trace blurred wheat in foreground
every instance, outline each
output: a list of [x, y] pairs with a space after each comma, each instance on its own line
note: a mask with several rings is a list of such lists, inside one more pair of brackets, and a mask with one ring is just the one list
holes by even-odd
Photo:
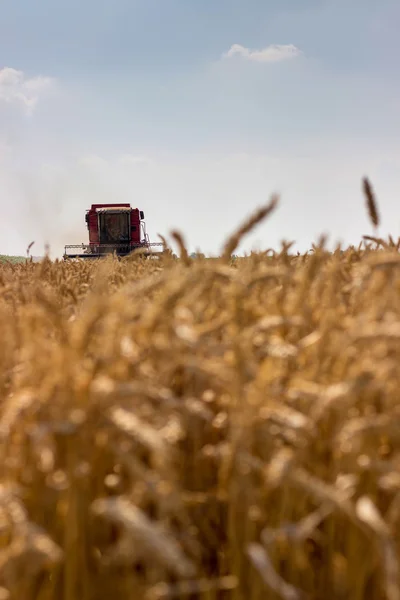
[[[280, 253], [269, 251], [234, 260], [230, 257], [241, 237], [274, 209], [275, 200], [249, 220], [226, 243], [220, 260], [190, 259], [177, 232], [183, 259], [174, 260], [166, 243], [162, 261], [147, 261], [141, 257], [97, 262], [3, 264], [0, 268], [1, 371], [0, 456], [0, 600], [151, 600], [181, 598], [241, 600], [281, 599], [399, 599], [400, 517], [400, 244], [368, 236], [360, 247], [326, 252], [323, 241], [305, 256], [291, 255], [285, 243]], [[369, 209], [378, 223], [370, 189]]]

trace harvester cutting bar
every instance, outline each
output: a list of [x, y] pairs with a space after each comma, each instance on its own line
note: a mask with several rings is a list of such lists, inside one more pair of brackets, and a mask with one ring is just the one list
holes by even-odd
[[[162, 247], [163, 243], [153, 243], [147, 242], [144, 244], [93, 244], [65, 245], [64, 260], [76, 258], [90, 259], [97, 258], [101, 258], [111, 254], [115, 254], [120, 257], [129, 255], [136, 250], [141, 250], [140, 254], [143, 256], [158, 255], [158, 252], [154, 253], [151, 249], [154, 247]], [[77, 248], [81, 250], [81, 252], [76, 252]]]

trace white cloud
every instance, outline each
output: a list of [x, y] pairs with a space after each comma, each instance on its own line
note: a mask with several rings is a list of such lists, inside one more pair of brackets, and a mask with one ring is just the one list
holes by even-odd
[[108, 160], [95, 154], [82, 156], [79, 160], [79, 164], [84, 167], [88, 168], [92, 171], [97, 171], [104, 172], [111, 167], [119, 168], [119, 167], [128, 169], [137, 168], [144, 168], [153, 165], [155, 161], [144, 155], [122, 154], [115, 160]]
[[125, 154], [120, 157], [119, 161], [122, 166], [128, 167], [141, 167], [151, 165], [154, 161], [147, 157], [148, 156], [143, 156], [139, 155], [139, 156], [129, 154]]
[[30, 78], [27, 78], [23, 72], [9, 67], [0, 69], [0, 100], [9, 104], [14, 103], [21, 104], [27, 114], [32, 114], [42, 93], [49, 89], [53, 85], [53, 80], [48, 77], [39, 76]]
[[229, 51], [223, 54], [223, 58], [233, 58], [234, 56], [238, 56], [254, 62], [267, 63], [278, 62], [294, 58], [300, 55], [301, 51], [295, 46], [291, 44], [285, 45], [271, 45], [259, 50], [252, 50], [239, 44], [233, 44], [229, 50]]
[[108, 162], [103, 158], [95, 154], [89, 154], [91, 155], [86, 155], [80, 158], [79, 163], [81, 166], [89, 168], [91, 170], [98, 170], [102, 171], [103, 169], [108, 168]]

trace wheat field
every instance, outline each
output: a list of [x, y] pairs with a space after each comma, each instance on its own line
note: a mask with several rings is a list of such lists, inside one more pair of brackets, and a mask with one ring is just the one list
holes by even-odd
[[[243, 236], [276, 209], [275, 198], [230, 236], [219, 259], [189, 258], [181, 234], [172, 233], [181, 254], [176, 260], [167, 246], [159, 262], [138, 257], [88, 262], [42, 261], [0, 265], [1, 380], [0, 447], [0, 600], [150, 600], [182, 598], [205, 600], [400, 599], [399, 563], [400, 489], [400, 242], [367, 236], [358, 247], [326, 251], [323, 239], [304, 255], [292, 254], [290, 244], [235, 260], [231, 257]], [[370, 185], [364, 185], [372, 225], [376, 228], [380, 220]]]

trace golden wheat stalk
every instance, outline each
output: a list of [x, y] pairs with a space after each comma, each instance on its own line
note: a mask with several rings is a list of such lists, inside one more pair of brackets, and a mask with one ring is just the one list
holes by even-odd
[[366, 198], [367, 208], [368, 214], [371, 222], [376, 229], [380, 223], [380, 218], [379, 216], [376, 198], [372, 187], [367, 177], [363, 177], [363, 190]]
[[228, 239], [224, 246], [222, 257], [223, 261], [228, 262], [232, 254], [241, 242], [242, 238], [255, 228], [256, 226], [273, 212], [277, 206], [279, 199], [277, 195], [273, 195], [270, 201], [266, 206], [259, 209], [246, 220]]
[[180, 250], [180, 257], [183, 262], [188, 267], [191, 263], [185, 243], [182, 234], [179, 232], [174, 230], [171, 233], [172, 236], [178, 245], [178, 246]]

